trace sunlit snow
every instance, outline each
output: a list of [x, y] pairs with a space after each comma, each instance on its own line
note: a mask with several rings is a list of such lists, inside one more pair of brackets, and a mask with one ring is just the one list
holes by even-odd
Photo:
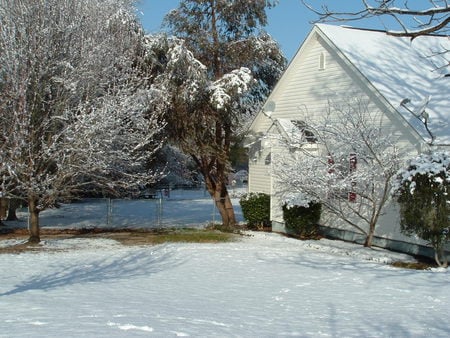
[[[1, 254], [0, 259], [0, 337], [137, 337], [141, 336], [162, 337], [268, 337], [289, 336], [312, 337], [446, 337], [450, 335], [450, 325], [445, 318], [450, 302], [449, 274], [447, 270], [418, 271], [395, 268], [387, 264], [397, 260], [409, 261], [412, 257], [379, 249], [370, 249], [354, 244], [330, 240], [300, 241], [272, 233], [248, 232], [236, 242], [217, 244], [193, 244], [183, 243], [128, 247], [109, 239], [88, 239], [78, 238], [45, 240], [39, 251], [19, 254]], [[185, 200], [185, 210], [196, 207], [197, 202]], [[0, 240], [0, 246], [12, 245], [18, 242]]]

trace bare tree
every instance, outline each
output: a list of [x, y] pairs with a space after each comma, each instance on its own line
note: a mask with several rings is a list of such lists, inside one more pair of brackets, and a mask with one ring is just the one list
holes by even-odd
[[[140, 66], [143, 34], [134, 15], [134, 9], [129, 0], [35, 0], [1, 0], [0, 6], [0, 85], [2, 92], [0, 99], [0, 156], [1, 190], [5, 196], [27, 199], [30, 216], [30, 242], [39, 242], [39, 212], [54, 205], [58, 199], [73, 196], [83, 185], [94, 183], [113, 190], [117, 181], [126, 186], [142, 178], [141, 172], [145, 166], [146, 159], [159, 146], [154, 137], [161, 127], [157, 117], [148, 112], [149, 102], [152, 98], [151, 91], [147, 89], [142, 74], [145, 68]], [[149, 175], [147, 179], [152, 180], [155, 176]]]
[[289, 155], [284, 153], [280, 156], [273, 157], [273, 174], [278, 182], [277, 186], [281, 200], [294, 205], [308, 206], [309, 201], [321, 202], [328, 213], [338, 218], [366, 236], [364, 246], [371, 246], [376, 225], [390, 196], [391, 178], [396, 174], [401, 162], [393, 135], [386, 134], [386, 126], [381, 113], [370, 110], [365, 99], [350, 99], [346, 104], [331, 104], [327, 115], [323, 119], [299, 124], [301, 130], [300, 137], [289, 140]]
[[[447, 34], [450, 21], [450, 6], [447, 0], [412, 1], [408, 0], [361, 0], [358, 9], [346, 11], [333, 8], [330, 1], [321, 1], [321, 5], [316, 4], [312, 5], [310, 1], [302, 0], [303, 4], [319, 16], [318, 21], [327, 21], [342, 22], [359, 20], [363, 20], [375, 17], [381, 18], [389, 34], [397, 36], [404, 36], [414, 38], [421, 35], [433, 33], [438, 33]], [[345, 6], [340, 3], [339, 7]]]

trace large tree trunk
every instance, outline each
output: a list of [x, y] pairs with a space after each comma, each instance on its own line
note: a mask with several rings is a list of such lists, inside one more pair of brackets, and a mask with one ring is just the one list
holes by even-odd
[[34, 196], [30, 196], [28, 201], [29, 205], [28, 207], [29, 209], [29, 230], [30, 236], [28, 240], [28, 243], [33, 243], [31, 244], [39, 243], [40, 241], [40, 236], [39, 215], [38, 202], [38, 198]]
[[226, 184], [223, 180], [218, 181], [213, 179], [210, 175], [205, 176], [206, 187], [211, 196], [214, 200], [216, 206], [221, 216], [223, 226], [226, 228], [234, 228], [237, 224], [235, 215], [234, 211], [229, 194], [227, 189]]
[[237, 222], [236, 221], [234, 210], [225, 184], [222, 184], [222, 187], [218, 190], [214, 192], [214, 196], [215, 204], [221, 216], [222, 220], [223, 226], [230, 229], [235, 227]]

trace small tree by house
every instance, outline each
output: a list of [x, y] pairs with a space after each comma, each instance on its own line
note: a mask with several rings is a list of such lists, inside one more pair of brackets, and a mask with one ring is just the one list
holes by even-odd
[[367, 101], [361, 98], [354, 98], [340, 104], [330, 104], [327, 114], [313, 121], [301, 122], [290, 140], [283, 139], [279, 140], [290, 152], [284, 152], [282, 156], [274, 156], [272, 173], [277, 181], [278, 192], [281, 201], [292, 199], [293, 195], [299, 202], [293, 204], [307, 207], [309, 202], [320, 202], [327, 214], [344, 222], [366, 237], [364, 245], [371, 247], [377, 223], [390, 196], [391, 180], [400, 167], [401, 158], [396, 145], [394, 136], [389, 134], [381, 113], [370, 109]]
[[448, 263], [445, 252], [445, 246], [450, 239], [450, 154], [443, 152], [434, 152], [436, 153], [422, 154], [408, 162], [406, 169], [400, 170], [395, 180], [393, 191], [400, 205], [401, 225], [401, 231], [408, 235], [416, 235], [422, 239], [429, 242], [435, 251], [435, 260], [438, 265], [447, 267]]

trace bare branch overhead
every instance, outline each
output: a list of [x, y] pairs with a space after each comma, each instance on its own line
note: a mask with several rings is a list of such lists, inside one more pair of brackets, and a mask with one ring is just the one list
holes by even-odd
[[319, 5], [312, 5], [310, 1], [302, 0], [302, 3], [310, 10], [317, 14], [319, 18], [314, 22], [339, 22], [358, 21], [376, 17], [380, 19], [388, 33], [392, 35], [409, 37], [414, 38], [421, 35], [434, 33], [439, 34], [447, 34], [450, 21], [450, 4], [445, 0], [412, 1], [380, 0], [361, 0], [358, 8], [352, 10], [338, 9], [327, 4], [327, 1], [321, 1]]

